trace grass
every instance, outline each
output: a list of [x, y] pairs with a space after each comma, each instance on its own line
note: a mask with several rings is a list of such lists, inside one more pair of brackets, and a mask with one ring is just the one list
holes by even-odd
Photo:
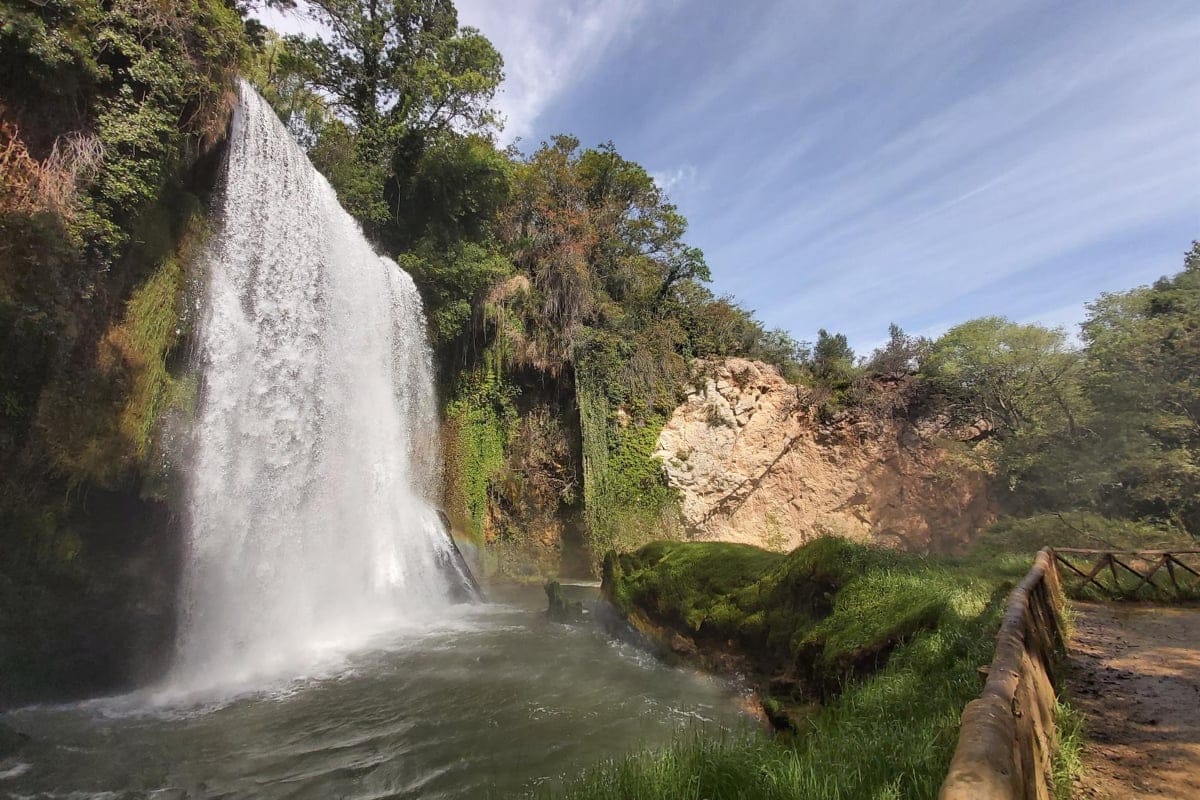
[[973, 549], [973, 554], [991, 557], [1000, 554], [1031, 554], [1046, 546], [1078, 548], [1123, 550], [1184, 548], [1196, 546], [1196, 540], [1188, 534], [1175, 528], [1149, 522], [1106, 517], [1093, 512], [1068, 512], [1035, 515], [1027, 517], [1005, 517], [982, 532]]
[[790, 742], [780, 738], [695, 735], [663, 750], [642, 752], [597, 766], [560, 792], [561, 797], [660, 800], [806, 798], [832, 800], [935, 797], [956, 744], [961, 708], [980, 691], [979, 667], [991, 662], [995, 634], [1009, 589], [1030, 564], [1006, 558], [992, 563], [932, 559], [879, 550], [836, 539], [820, 539], [785, 556], [738, 545], [710, 543], [655, 543], [633, 554], [609, 558], [606, 579], [609, 593], [620, 603], [691, 633], [698, 641], [732, 637], [767, 676], [798, 675], [806, 691], [819, 691], [825, 701], [802, 720]]
[[[1179, 529], [1148, 522], [1108, 518], [1088, 511], [1003, 519], [983, 532], [973, 551], [973, 558], [988, 564], [1015, 553], [1024, 558], [1045, 546], [1119, 551], [1196, 549], [1198, 545], [1196, 539]], [[1119, 567], [1115, 580], [1111, 570], [1105, 568], [1095, 577], [1104, 590], [1085, 583], [1081, 577], [1060, 566], [1059, 570], [1065, 594], [1073, 599], [1099, 601], [1117, 599], [1159, 602], [1174, 602], [1200, 599], [1200, 581], [1183, 570], [1176, 569], [1177, 585], [1171, 583], [1167, 570], [1161, 568], [1150, 583], [1133, 590], [1141, 581]], [[1078, 567], [1088, 573], [1096, 562], [1096, 556], [1067, 556]], [[1150, 568], [1151, 560], [1125, 559], [1137, 562], [1133, 565], [1144, 571]]]
[[[1193, 541], [1168, 528], [1082, 514], [1006, 519], [987, 530], [970, 554], [956, 558], [924, 558], [870, 548], [835, 539], [821, 539], [786, 555], [734, 544], [661, 542], [606, 560], [606, 592], [620, 608], [691, 636], [700, 644], [731, 641], [761, 669], [760, 679], [790, 672], [824, 699], [790, 737], [694, 733], [664, 749], [644, 751], [595, 766], [556, 794], [569, 800], [632, 798], [639, 800], [767, 800], [782, 798], [844, 800], [936, 797], [956, 744], [961, 709], [980, 692], [979, 667], [992, 661], [995, 635], [1009, 590], [1029, 569], [1033, 554], [1043, 546], [1147, 549], [1189, 546]], [[1082, 768], [1083, 720], [1065, 698], [1054, 708], [1060, 743], [1053, 763], [1056, 798], [1067, 800]], [[1064, 633], [1069, 633], [1074, 617], [1064, 608]]]
[[1053, 775], [1056, 800], [1071, 800], [1074, 780], [1083, 771], [1082, 751], [1085, 738], [1082, 717], [1067, 701], [1059, 700], [1055, 707], [1055, 723], [1059, 738], [1059, 745], [1053, 761]]

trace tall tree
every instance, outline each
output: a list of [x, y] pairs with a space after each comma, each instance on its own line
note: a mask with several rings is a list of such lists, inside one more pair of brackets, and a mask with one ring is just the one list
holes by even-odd
[[840, 333], [832, 334], [821, 328], [813, 351], [813, 368], [815, 376], [826, 382], [839, 383], [847, 381], [853, 376], [855, 355], [845, 335]]
[[311, 77], [313, 83], [328, 92], [336, 109], [348, 115], [359, 130], [393, 141], [412, 131], [426, 132], [457, 126], [476, 131], [497, 122], [489, 105], [502, 78], [503, 60], [491, 43], [474, 28], [458, 28], [457, 13], [451, 0], [306, 0], [309, 13], [327, 32], [314, 37], [295, 37], [297, 47], [315, 67]]
[[503, 59], [489, 41], [475, 29], [458, 27], [457, 13], [451, 0], [307, 0], [307, 10], [324, 32], [313, 37], [295, 36], [287, 40], [292, 51], [307, 67], [307, 83], [324, 95], [339, 118], [310, 153], [319, 168], [329, 176], [347, 208], [362, 221], [368, 233], [396, 248], [413, 244], [391, 226], [409, 192], [408, 183], [432, 142], [465, 133], [490, 131], [499, 121], [490, 105], [503, 74]]
[[986, 419], [1002, 435], [1015, 435], [1054, 426], [1059, 418], [1073, 431], [1077, 426], [1081, 403], [1079, 377], [1082, 361], [1079, 353], [1069, 346], [1064, 331], [1035, 325], [1022, 325], [1000, 317], [988, 317], [970, 321], [954, 327], [934, 343], [924, 366], [924, 374], [963, 416]]
[[889, 340], [885, 345], [874, 350], [867, 364], [869, 371], [878, 374], [914, 373], [919, 371], [930, 350], [931, 344], [925, 337], [907, 335], [898, 324], [892, 323], [889, 327]]
[[1098, 412], [1096, 424], [1111, 473], [1105, 491], [1110, 510], [1128, 514], [1152, 516], [1169, 520], [1200, 536], [1200, 243], [1195, 243], [1185, 259], [1185, 270], [1150, 287], [1119, 294], [1106, 294], [1089, 306], [1089, 317], [1082, 327], [1090, 366], [1085, 386]]

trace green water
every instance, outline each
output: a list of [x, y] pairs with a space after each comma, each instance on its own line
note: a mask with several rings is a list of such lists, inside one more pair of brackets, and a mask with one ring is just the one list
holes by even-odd
[[698, 727], [737, 728], [747, 726], [729, 686], [707, 676], [663, 665], [590, 625], [564, 626], [545, 621], [540, 589], [512, 591], [490, 605], [460, 609], [453, 617], [381, 638], [370, 647], [324, 666], [315, 674], [230, 698], [187, 703], [153, 692], [68, 706], [20, 709], [1, 716], [0, 723], [32, 737], [18, 752], [0, 759], [0, 796], [50, 798], [474, 798], [524, 796], [548, 791], [598, 761], [647, 745], [663, 744]]

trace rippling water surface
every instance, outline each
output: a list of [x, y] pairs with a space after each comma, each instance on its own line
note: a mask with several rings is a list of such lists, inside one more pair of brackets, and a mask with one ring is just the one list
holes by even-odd
[[147, 693], [68, 706], [21, 709], [0, 717], [2, 723], [32, 737], [17, 754], [0, 760], [0, 794], [16, 797], [87, 797], [446, 798], [519, 796], [550, 788], [603, 758], [616, 756], [643, 745], [664, 744], [698, 726], [732, 728], [746, 725], [727, 686], [697, 673], [668, 667], [588, 626], [561, 626], [544, 620], [541, 590], [523, 590], [490, 605], [466, 608], [442, 623], [381, 638], [371, 647], [325, 666], [320, 674], [222, 700], [172, 697]]

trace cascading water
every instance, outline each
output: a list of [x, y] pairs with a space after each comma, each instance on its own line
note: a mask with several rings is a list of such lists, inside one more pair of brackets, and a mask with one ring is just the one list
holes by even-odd
[[433, 486], [437, 429], [430, 358], [421, 303], [411, 278], [393, 262], [377, 255], [266, 102], [244, 82], [233, 118], [219, 224], [204, 261], [204, 301], [197, 356], [202, 385], [188, 489], [188, 540], [179, 635], [172, 684], [188, 687], [232, 684], [300, 668], [322, 649], [344, 646], [449, 602], [468, 579], [427, 495]]

